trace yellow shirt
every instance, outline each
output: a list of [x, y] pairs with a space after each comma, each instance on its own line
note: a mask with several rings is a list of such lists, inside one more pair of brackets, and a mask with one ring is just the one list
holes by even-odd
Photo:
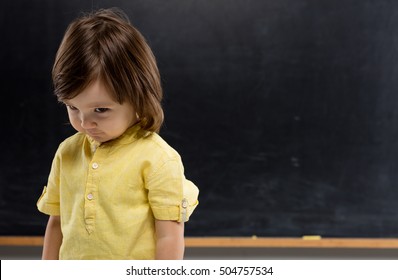
[[140, 125], [135, 125], [127, 130], [122, 136], [112, 141], [100, 144], [82, 133], [78, 133], [61, 143], [54, 158], [47, 185], [37, 203], [39, 211], [49, 215], [60, 215], [63, 240], [60, 250], [60, 259], [155, 259], [155, 219], [186, 222], [197, 204], [198, 190], [193, 183], [185, 179], [183, 167], [179, 154], [173, 149], [156, 133], [151, 133], [146, 137], [137, 136], [142, 132]]

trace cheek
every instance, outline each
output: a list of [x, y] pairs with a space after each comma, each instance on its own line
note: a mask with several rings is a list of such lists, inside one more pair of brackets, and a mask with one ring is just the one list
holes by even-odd
[[137, 122], [137, 116], [135, 111], [131, 108], [131, 109], [126, 111], [123, 117], [125, 124], [126, 122], [128, 126], [130, 126]]
[[69, 113], [68, 114], [68, 115], [70, 123], [75, 130], [80, 131], [82, 130], [81, 125], [81, 123], [79, 119], [75, 114]]

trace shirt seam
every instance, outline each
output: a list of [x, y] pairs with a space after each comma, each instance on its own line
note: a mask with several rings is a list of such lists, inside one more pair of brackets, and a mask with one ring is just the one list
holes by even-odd
[[[171, 162], [177, 162], [179, 161], [178, 157], [173, 157], [175, 158], [170, 158], [166, 160], [164, 160], [162, 164], [153, 171], [148, 175], [148, 179], [146, 180], [151, 181], [154, 176], [167, 164]], [[163, 160], [158, 160], [161, 161]]]

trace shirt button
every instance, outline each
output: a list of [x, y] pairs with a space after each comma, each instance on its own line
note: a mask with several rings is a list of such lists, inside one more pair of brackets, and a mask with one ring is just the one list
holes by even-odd
[[91, 193], [87, 195], [87, 199], [90, 200], [94, 199], [93, 198], [93, 193], [92, 195]]
[[182, 207], [185, 208], [189, 207], [188, 206], [188, 201], [185, 199], [183, 199], [182, 203]]
[[95, 162], [92, 164], [92, 168], [95, 169], [97, 169], [99, 166], [99, 164]]

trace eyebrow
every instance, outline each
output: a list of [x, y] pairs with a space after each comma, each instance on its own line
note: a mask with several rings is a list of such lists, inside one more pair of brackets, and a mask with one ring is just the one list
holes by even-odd
[[[98, 102], [91, 102], [93, 103], [89, 103], [88, 102], [87, 107], [92, 108], [102, 108], [111, 107], [115, 105], [115, 104], [107, 102], [102, 103]], [[66, 105], [75, 107], [76, 106], [72, 104], [67, 100], [61, 102], [64, 103]]]
[[107, 103], [90, 103], [89, 102], [88, 107], [93, 108], [99, 108], [110, 107], [114, 105], [115, 104]]

